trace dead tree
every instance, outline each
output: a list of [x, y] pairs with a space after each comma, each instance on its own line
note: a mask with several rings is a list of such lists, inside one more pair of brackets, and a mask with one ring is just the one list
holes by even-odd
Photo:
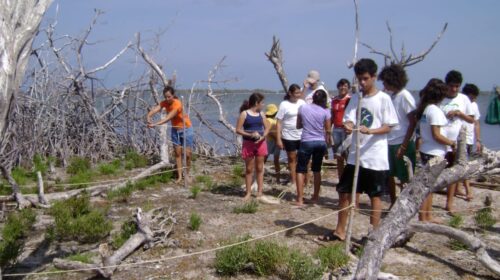
[[[388, 215], [382, 221], [379, 227], [370, 233], [365, 248], [364, 246], [363, 254], [358, 263], [355, 279], [376, 279], [380, 269], [385, 252], [400, 238], [408, 234], [408, 229], [413, 229], [416, 231], [421, 231], [427, 229], [431, 231], [430, 227], [413, 226], [409, 226], [409, 222], [418, 212], [421, 205], [424, 200], [430, 193], [435, 192], [444, 188], [450, 184], [466, 179], [476, 174], [492, 170], [500, 166], [500, 152], [496, 152], [485, 149], [484, 150], [481, 158], [468, 162], [465, 155], [465, 130], [462, 130], [459, 137], [458, 160], [456, 165], [445, 170], [447, 163], [443, 158], [436, 158], [432, 160], [421, 170], [415, 176], [401, 193]], [[479, 249], [478, 245], [471, 240], [470, 246], [474, 251]], [[446, 231], [452, 238], [458, 236], [450, 231]], [[445, 231], [434, 228], [437, 233], [445, 234]], [[459, 240], [467, 241], [464, 238]]]
[[9, 182], [13, 189], [13, 193], [18, 203], [20, 209], [30, 204], [23, 199], [17, 184], [10, 174], [10, 170], [12, 165], [11, 151], [13, 148], [10, 142], [13, 137], [15, 137], [9, 129], [11, 112], [14, 104], [14, 99], [18, 92], [31, 53], [32, 43], [44, 14], [53, 0], [36, 0], [16, 1], [0, 0], [1, 9], [0, 14], [0, 156], [0, 165], [3, 175]]
[[281, 84], [285, 93], [288, 92], [288, 80], [285, 73], [283, 65], [284, 61], [283, 56], [283, 52], [281, 48], [279, 39], [275, 36], [273, 36], [273, 42], [271, 48], [269, 52], [265, 54], [268, 59], [273, 65], [279, 78], [281, 82]]
[[429, 53], [430, 53], [440, 40], [447, 29], [448, 23], [445, 23], [442, 29], [438, 34], [437, 37], [430, 46], [429, 48], [423, 51], [417, 55], [407, 53], [404, 43], [402, 44], [400, 53], [398, 54], [396, 53], [393, 40], [393, 32], [388, 21], [387, 20], [386, 24], [389, 34], [389, 45], [390, 51], [386, 51], [386, 52], [378, 50], [366, 43], [360, 43], [364, 46], [369, 49], [371, 53], [382, 56], [384, 59], [385, 65], [396, 64], [400, 65], [403, 67], [408, 67], [416, 64], [424, 60]]
[[170, 208], [164, 207], [151, 210], [145, 213], [142, 212], [141, 208], [137, 208], [135, 215], [135, 221], [137, 228], [137, 233], [133, 234], [119, 249], [114, 252], [110, 252], [107, 244], [102, 244], [99, 248], [99, 252], [101, 256], [101, 264], [88, 264], [77, 261], [73, 261], [56, 258], [53, 262], [56, 268], [64, 270], [76, 270], [80, 269], [89, 271], [100, 274], [102, 276], [107, 278], [111, 277], [116, 269], [122, 261], [136, 250], [142, 246], [146, 249], [159, 245], [168, 245], [169, 240], [168, 238], [173, 231], [173, 227], [176, 222], [175, 213], [171, 212]]

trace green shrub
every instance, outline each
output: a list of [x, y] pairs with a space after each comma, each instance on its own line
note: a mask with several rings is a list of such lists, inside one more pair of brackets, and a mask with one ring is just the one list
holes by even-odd
[[107, 191], [107, 198], [112, 201], [119, 202], [127, 202], [132, 193], [135, 189], [135, 185], [130, 182], [126, 182], [128, 183], [123, 187], [116, 189]]
[[194, 231], [196, 231], [200, 228], [202, 221], [202, 219], [200, 215], [195, 212], [194, 212], [192, 213], [191, 213], [189, 221], [189, 228]]
[[93, 260], [92, 260], [95, 255], [96, 254], [88, 253], [77, 253], [79, 254], [72, 255], [65, 258], [66, 259], [72, 261], [78, 261], [84, 263], [92, 264], [93, 262]]
[[492, 227], [496, 223], [496, 219], [492, 214], [492, 210], [490, 207], [486, 207], [477, 211], [474, 217], [475, 222], [478, 227], [482, 229], [488, 229]]
[[131, 169], [144, 167], [148, 165], [148, 159], [144, 156], [134, 151], [130, 151], [125, 154], [125, 169], [129, 170]]
[[289, 252], [287, 247], [279, 245], [278, 243], [270, 241], [257, 241], [254, 246], [250, 256], [250, 262], [254, 264], [254, 269], [256, 274], [260, 276], [268, 276], [278, 272], [284, 270]]
[[285, 271], [285, 275], [283, 275], [284, 278], [292, 280], [311, 279], [321, 279], [323, 275], [323, 270], [319, 265], [315, 265], [312, 258], [298, 251], [292, 251], [289, 255], [287, 262], [287, 268]]
[[233, 209], [233, 213], [239, 214], [241, 213], [252, 214], [257, 212], [258, 208], [258, 204], [256, 201], [252, 200], [253, 201], [248, 202], [241, 206], [238, 206]]
[[90, 159], [82, 157], [74, 157], [70, 159], [70, 162], [66, 170], [67, 174], [73, 174], [73, 175], [81, 173], [85, 173], [89, 172], [91, 168], [91, 164]]
[[37, 154], [36, 154], [33, 159], [34, 174], [36, 177], [36, 172], [40, 171], [42, 174], [46, 174], [48, 169], [48, 167], [49, 159], [45, 160], [41, 155]]
[[55, 202], [49, 212], [54, 218], [55, 222], [52, 231], [53, 237], [59, 240], [75, 240], [84, 243], [91, 243], [99, 240], [108, 235], [112, 227], [111, 223], [105, 216], [102, 209], [94, 209], [90, 204], [89, 198], [88, 194], [84, 194], [62, 201]]
[[73, 175], [68, 179], [68, 183], [72, 184], [72, 188], [81, 188], [87, 186], [87, 183], [91, 182], [94, 175], [91, 170], [87, 170], [87, 171], [80, 172]]
[[463, 243], [460, 241], [453, 239], [451, 239], [448, 243], [449, 248], [455, 251], [467, 250], [468, 249], [467, 245]]
[[[222, 250], [217, 251], [214, 266], [217, 273], [223, 276], [233, 276], [242, 271], [246, 266], [249, 262], [251, 251], [251, 249], [248, 243], [245, 243], [240, 245], [229, 247]], [[245, 237], [237, 241], [243, 241], [248, 239], [251, 237]]]
[[127, 221], [122, 224], [120, 232], [113, 237], [112, 241], [112, 245], [115, 250], [119, 249], [130, 237], [131, 236], [137, 232], [137, 226], [135, 222], [130, 220], [128, 221]]
[[103, 175], [114, 175], [114, 174], [118, 173], [120, 166], [115, 165], [112, 163], [103, 163], [98, 166], [99, 173]]
[[9, 215], [8, 216], [1, 233], [2, 237], [0, 241], [0, 267], [3, 267], [8, 264], [12, 261], [16, 259], [20, 252], [23, 244], [22, 240], [27, 234], [32, 225], [36, 219], [36, 213], [31, 209], [24, 209], [18, 212], [15, 212]]
[[33, 174], [26, 170], [22, 167], [18, 166], [19, 167], [14, 167], [11, 172], [12, 176], [18, 185], [25, 185], [30, 181], [32, 180], [33, 176]]
[[200, 193], [202, 189], [201, 188], [198, 184], [194, 184], [190, 189], [191, 193], [191, 197], [194, 199], [196, 199], [197, 195]]
[[334, 245], [320, 248], [316, 253], [316, 257], [321, 261], [321, 264], [325, 269], [326, 267], [331, 270], [335, 270], [341, 267], [346, 266], [349, 260], [349, 256], [345, 254], [344, 249], [342, 244], [336, 244]]
[[245, 174], [245, 167], [241, 164], [237, 164], [233, 166], [232, 172], [233, 176], [238, 177], [243, 177]]
[[461, 215], [455, 214], [457, 215], [453, 215], [449, 221], [448, 224], [450, 227], [457, 228], [461, 227], [461, 226], [463, 223], [463, 217]]
[[211, 190], [214, 185], [214, 183], [212, 177], [207, 175], [200, 175], [195, 177], [195, 181], [198, 183], [202, 183], [207, 188], [205, 189]]

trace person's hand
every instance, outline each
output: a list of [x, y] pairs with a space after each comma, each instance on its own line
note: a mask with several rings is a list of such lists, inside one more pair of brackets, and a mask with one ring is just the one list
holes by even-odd
[[306, 89], [310, 87], [310, 83], [306, 80], [308, 79], [304, 80], [303, 85], [305, 90]]
[[260, 138], [260, 134], [257, 132], [255, 131], [251, 133], [251, 138], [255, 140], [259, 139]]
[[283, 143], [281, 139], [280, 139], [278, 140], [277, 140], [276, 144], [281, 151], [282, 149], [283, 151], [284, 147]]
[[406, 152], [407, 147], [406, 146], [402, 144], [402, 146], [401, 144], [397, 151], [396, 156], [398, 159], [402, 159]]
[[331, 147], [332, 146], [332, 142], [331, 135], [328, 134], [326, 137], [326, 141], [327, 147]]
[[148, 123], [147, 126], [149, 128], [153, 128], [155, 125], [151, 123]]
[[363, 125], [362, 124], [359, 128], [360, 133], [365, 134], [370, 134], [370, 129]]
[[455, 117], [459, 117], [461, 112], [458, 110], [453, 110], [447, 113], [447, 118], [450, 118], [451, 119]]
[[266, 137], [262, 136], [259, 135], [257, 139], [256, 138], [255, 143], [259, 143], [265, 140], [265, 138]]
[[481, 141], [477, 140], [476, 141], [476, 151], [477, 153], [481, 153], [482, 151], [482, 145]]
[[351, 122], [346, 122], [344, 125], [344, 129], [347, 134], [351, 134], [353, 130], [354, 124]]

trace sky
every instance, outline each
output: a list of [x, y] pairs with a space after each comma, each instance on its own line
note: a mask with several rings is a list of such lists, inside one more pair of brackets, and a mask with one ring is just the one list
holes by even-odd
[[[289, 82], [301, 84], [310, 69], [318, 70], [327, 88], [333, 89], [340, 78], [352, 78], [354, 72], [345, 65], [353, 59], [355, 34], [354, 5], [352, 0], [147, 0], [140, 1], [122, 0], [88, 0], [82, 1], [54, 0], [42, 23], [42, 28], [57, 19], [56, 34], [78, 36], [88, 27], [96, 9], [103, 10], [83, 52], [84, 62], [89, 69], [103, 64], [112, 57], [140, 32], [144, 48], [151, 51], [156, 34], [161, 33], [158, 50], [150, 53], [162, 65], [169, 76], [176, 70], [178, 88], [190, 88], [197, 81], [206, 80], [210, 70], [226, 55], [225, 66], [215, 79], [222, 82], [221, 87], [244, 89], [264, 88], [274, 90], [281, 89], [281, 85], [272, 65], [263, 54], [271, 48], [273, 34], [280, 39], [285, 61], [284, 66]], [[443, 78], [449, 70], [456, 69], [462, 72], [465, 82], [476, 83], [483, 91], [489, 91], [494, 84], [500, 84], [498, 65], [500, 61], [500, 19], [498, 15], [500, 0], [418, 0], [359, 0], [360, 40], [384, 52], [389, 51], [389, 34], [386, 27], [387, 20], [393, 29], [395, 47], [399, 50], [404, 42], [407, 53], [418, 54], [429, 47], [447, 21], [448, 28], [441, 40], [423, 62], [407, 68], [409, 79], [408, 89], [421, 89], [431, 77]], [[118, 86], [140, 76], [144, 70], [144, 64], [132, 48], [105, 72], [98, 74], [109, 87]], [[358, 57], [371, 57], [382, 67], [384, 62], [381, 56], [371, 54], [367, 48], [360, 46]], [[41, 36], [35, 41], [35, 45], [44, 42]]]

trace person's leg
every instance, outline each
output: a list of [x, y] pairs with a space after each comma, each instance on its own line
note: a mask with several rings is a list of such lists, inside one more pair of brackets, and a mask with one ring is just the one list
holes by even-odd
[[424, 200], [420, 209], [419, 214], [419, 221], [425, 222], [429, 220], [428, 214], [430, 213], [429, 210], [430, 209], [432, 208], [432, 194], [429, 194]]
[[314, 188], [313, 195], [311, 200], [313, 203], [317, 203], [319, 200], [320, 189], [321, 181], [321, 172], [313, 172], [313, 184]]
[[370, 218], [370, 223], [373, 227], [375, 229], [377, 228], [380, 222], [381, 216], [382, 205], [380, 197], [376, 196], [377, 197], [373, 197], [369, 198], [371, 199], [372, 212]]
[[297, 179], [296, 183], [297, 195], [296, 202], [295, 204], [299, 206], [302, 205], [303, 205], [303, 193], [304, 183], [305, 173], [299, 172], [297, 172], [296, 175], [297, 175], [296, 178]]
[[391, 202], [391, 207], [395, 202], [397, 197], [396, 196], [396, 186], [395, 177], [391, 176], [390, 176], [388, 181], [389, 191], [390, 198]]
[[345, 161], [343, 156], [336, 156], [337, 164], [337, 170], [338, 178], [340, 178], [343, 172], [345, 165]]
[[264, 166], [264, 156], [257, 156], [255, 162], [255, 169], [258, 191], [257, 195], [258, 197], [262, 195], [263, 193], [263, 188]]
[[255, 162], [255, 157], [250, 157], [246, 159], [245, 160], [245, 176], [246, 194], [243, 200], [248, 200], [251, 196], [251, 188], [253, 181], [254, 170]]
[[288, 162], [291, 180], [292, 185], [297, 183], [297, 175], [296, 171], [297, 165], [297, 151], [289, 151], [291, 152], [287, 152]]
[[174, 145], [174, 149], [176, 165], [177, 173], [177, 178], [176, 183], [179, 183], [182, 179], [183, 178], [182, 173], [183, 168], [182, 161], [182, 147], [178, 145]]
[[457, 185], [457, 183], [455, 183], [448, 186], [447, 195], [447, 200], [445, 209], [449, 212], [453, 214], [454, 212], [454, 208], [453, 206], [455, 193]]
[[312, 152], [311, 169], [313, 173], [313, 189], [312, 202], [317, 203], [319, 200], [320, 189], [321, 183], [321, 172], [324, 155], [328, 150], [325, 143], [321, 141], [317, 141], [319, 142], [314, 142]]
[[311, 179], [313, 176], [311, 169], [311, 167], [312, 163], [310, 159], [307, 164], [307, 171], [305, 175], [304, 184], [304, 189], [307, 188], [307, 187], [311, 181]]
[[275, 175], [276, 183], [279, 184], [280, 184], [280, 161], [279, 163], [280, 155], [279, 150], [280, 149], [276, 148], [278, 152], [275, 152], [274, 155], [274, 161]]
[[192, 153], [192, 149], [190, 147], [186, 147], [186, 178], [184, 179], [188, 180], [188, 183], [190, 180], [190, 171], [191, 165]]
[[465, 180], [464, 181], [465, 193], [466, 199], [467, 201], [471, 201], [473, 198], [473, 194], [472, 189], [470, 185], [470, 181], [467, 179]]
[[[344, 240], [346, 236], [346, 228], [350, 209], [345, 209], [347, 210], [340, 211], [338, 214], [338, 220], [336, 228], [334, 232], [334, 235], [338, 236], [340, 239]], [[347, 207], [351, 204], [351, 194], [349, 193], [339, 193], [339, 205], [340, 209], [343, 209]]]

